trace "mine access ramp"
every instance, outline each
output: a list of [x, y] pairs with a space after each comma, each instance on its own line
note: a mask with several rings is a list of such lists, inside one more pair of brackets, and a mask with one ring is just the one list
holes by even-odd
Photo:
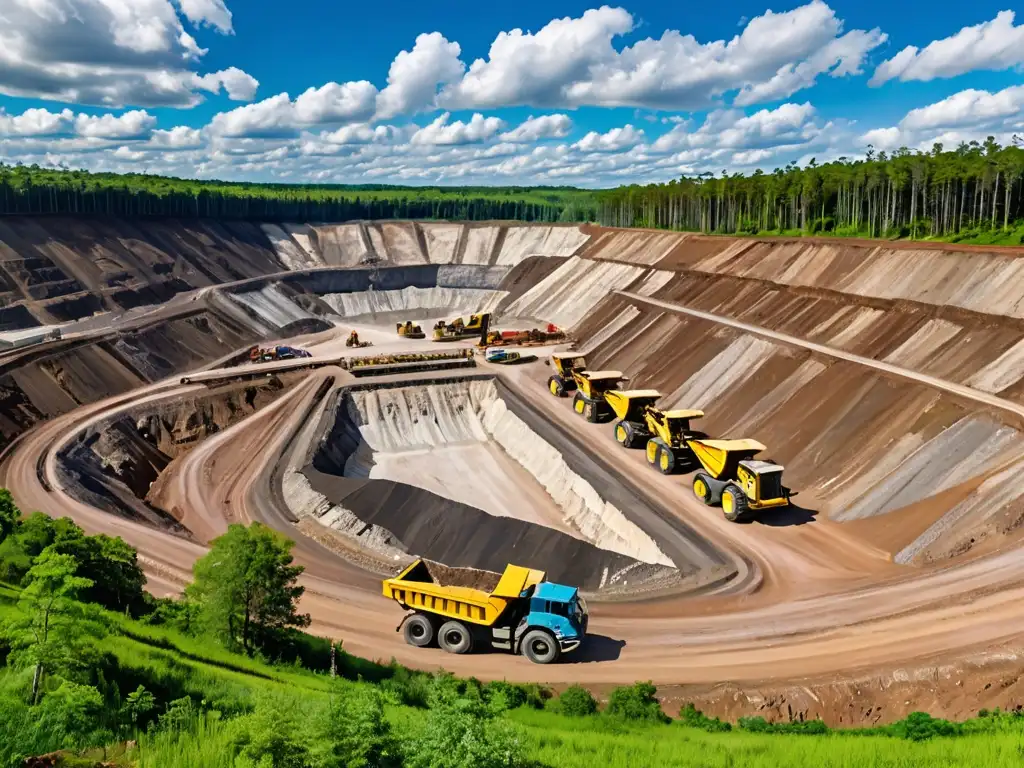
[[462, 568], [447, 568], [418, 558], [397, 576], [383, 581], [383, 594], [411, 612], [398, 627], [410, 645], [424, 648], [435, 643], [448, 653], [467, 654], [478, 646], [488, 646], [524, 655], [535, 663], [553, 663], [561, 654], [577, 649], [585, 638], [588, 622], [586, 603], [575, 588], [545, 581], [545, 572], [509, 564], [503, 574]]

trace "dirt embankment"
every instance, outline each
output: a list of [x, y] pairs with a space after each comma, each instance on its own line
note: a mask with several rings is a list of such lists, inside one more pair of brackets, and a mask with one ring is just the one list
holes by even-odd
[[136, 330], [112, 332], [98, 341], [67, 341], [31, 352], [0, 368], [0, 437], [3, 447], [38, 422], [72, 410], [76, 407], [126, 392], [150, 382], [203, 365], [259, 340], [260, 335], [249, 326], [219, 312], [198, 310], [195, 314], [146, 325]]
[[176, 522], [182, 518], [181, 512], [164, 503], [162, 478], [173, 463], [193, 450], [207, 438], [238, 423], [280, 397], [298, 378], [293, 376], [282, 379], [277, 377], [246, 384], [230, 384], [214, 392], [130, 410], [114, 420], [89, 429], [82, 433], [58, 455], [58, 466], [65, 486], [74, 498], [110, 513], [144, 521], [182, 533], [188, 533]]
[[114, 218], [30, 217], [13, 216], [0, 220], [0, 307], [0, 329], [23, 328], [27, 313], [46, 324], [80, 319], [98, 311], [116, 311], [165, 302], [174, 295], [197, 288], [279, 272], [285, 269], [266, 234], [254, 223], [189, 220], [132, 221]]

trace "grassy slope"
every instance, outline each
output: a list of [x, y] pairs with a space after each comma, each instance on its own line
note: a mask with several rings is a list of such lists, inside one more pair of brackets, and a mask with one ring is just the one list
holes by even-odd
[[[918, 743], [884, 736], [834, 733], [826, 736], [788, 735], [764, 735], [739, 732], [712, 734], [679, 725], [629, 725], [601, 716], [571, 719], [548, 711], [521, 709], [507, 714], [519, 731], [528, 756], [542, 766], [565, 768], [627, 768], [656, 765], [669, 767], [788, 766], [838, 767], [935, 765], [950, 766], [1020, 766], [1024, 729], [1014, 723], [998, 731]], [[310, 699], [328, 696], [333, 684], [328, 677], [292, 667], [274, 666], [225, 651], [217, 646], [159, 627], [152, 627], [112, 616], [113, 630], [102, 646], [116, 655], [124, 668], [148, 671], [147, 677], [172, 679], [181, 687], [200, 691], [221, 702], [235, 700], [241, 707], [263, 692], [296, 699], [296, 706]], [[209, 719], [195, 736], [158, 735], [141, 738], [139, 767], [181, 768], [188, 766], [229, 767], [230, 728], [222, 721]], [[394, 705], [387, 712], [399, 733], [412, 734], [423, 725], [425, 711]], [[14, 591], [0, 586], [0, 618], [13, 610]]]

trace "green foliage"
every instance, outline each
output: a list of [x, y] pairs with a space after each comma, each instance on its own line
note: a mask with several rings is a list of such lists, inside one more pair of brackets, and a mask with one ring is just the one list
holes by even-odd
[[596, 713], [598, 705], [597, 701], [587, 689], [579, 685], [572, 685], [559, 696], [557, 702], [557, 711], [564, 715], [574, 717], [584, 717]]
[[465, 698], [439, 699], [431, 710], [424, 728], [407, 747], [409, 755], [406, 764], [409, 768], [514, 768], [523, 764], [522, 750], [516, 732], [503, 719], [495, 718], [481, 702]]
[[630, 721], [669, 722], [670, 718], [664, 714], [656, 697], [657, 688], [651, 682], [638, 682], [631, 686], [619, 687], [612, 691], [606, 711], [610, 715]]
[[275, 531], [257, 522], [248, 527], [232, 524], [226, 533], [212, 541], [210, 552], [195, 563], [194, 580], [186, 592], [187, 598], [198, 604], [201, 622], [210, 632], [230, 645], [236, 645], [249, 655], [273, 642], [286, 627], [309, 626], [309, 616], [296, 613], [297, 601], [305, 589], [296, 583], [304, 568], [294, 565], [291, 553], [294, 543]]
[[758, 716], [754, 717], [741, 717], [736, 724], [739, 729], [755, 733], [787, 734], [800, 735], [821, 735], [829, 732], [828, 726], [821, 720], [778, 722], [768, 722], [763, 717]]
[[2, 488], [0, 491], [0, 542], [4, 541], [14, 530], [17, 523], [20, 517], [20, 511], [14, 502], [12, 495], [8, 489]]
[[538, 685], [534, 684], [526, 685], [509, 683], [505, 681], [493, 681], [483, 686], [483, 695], [492, 711], [496, 712], [523, 707], [529, 707], [538, 709], [544, 706], [546, 692]]
[[320, 709], [314, 718], [309, 739], [309, 765], [313, 768], [401, 768], [403, 761], [401, 745], [385, 715], [383, 695], [378, 691], [373, 689], [359, 689], [334, 695], [328, 705]]
[[963, 730], [963, 726], [943, 719], [935, 718], [924, 712], [913, 712], [903, 719], [887, 727], [886, 730], [893, 735], [913, 741], [922, 741], [941, 736], [949, 737], [959, 735]]
[[156, 707], [156, 700], [152, 693], [146, 690], [145, 686], [140, 684], [137, 689], [128, 695], [122, 707], [122, 714], [125, 721], [129, 722], [136, 728], [144, 725], [150, 714]]
[[38, 701], [44, 676], [50, 671], [69, 677], [86, 664], [85, 650], [102, 631], [97, 625], [87, 623], [87, 608], [75, 599], [79, 593], [93, 586], [90, 580], [76, 575], [77, 563], [72, 556], [58, 553], [53, 547], [43, 550], [27, 574], [27, 583], [20, 596], [18, 607], [21, 614], [8, 624], [5, 631], [12, 649], [9, 661], [16, 666], [30, 666], [34, 668], [31, 699], [34, 704]]
[[254, 712], [240, 721], [234, 747], [238, 754], [236, 761], [237, 768], [308, 768], [308, 749], [297, 736], [297, 712], [293, 702], [287, 702], [276, 697], [261, 696]]
[[716, 717], [709, 717], [699, 710], [691, 703], [687, 703], [681, 709], [679, 715], [679, 720], [681, 724], [687, 727], [699, 729], [708, 732], [715, 733], [728, 732], [732, 730], [731, 724]]

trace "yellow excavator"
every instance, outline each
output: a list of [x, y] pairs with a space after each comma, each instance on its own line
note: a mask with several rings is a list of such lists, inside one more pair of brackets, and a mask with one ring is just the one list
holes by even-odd
[[691, 421], [704, 417], [704, 411], [691, 409], [662, 410], [654, 407], [661, 394], [655, 390], [612, 390], [605, 393], [606, 401], [619, 420], [615, 426], [615, 438], [623, 447], [632, 448], [645, 443], [648, 462], [659, 469], [663, 474], [673, 474], [683, 463], [683, 459], [692, 459], [692, 452], [687, 441], [697, 435], [691, 430]]
[[693, 477], [694, 494], [709, 506], [720, 503], [726, 520], [737, 522], [752, 518], [761, 510], [788, 506], [794, 493], [782, 484], [783, 466], [770, 461], [756, 460], [755, 456], [766, 448], [763, 444], [751, 439], [730, 440], [692, 439], [687, 442], [695, 457], [704, 469]]
[[410, 319], [404, 323], [396, 323], [396, 329], [398, 337], [409, 339], [421, 339], [425, 338], [425, 334], [419, 324], [414, 324]]

